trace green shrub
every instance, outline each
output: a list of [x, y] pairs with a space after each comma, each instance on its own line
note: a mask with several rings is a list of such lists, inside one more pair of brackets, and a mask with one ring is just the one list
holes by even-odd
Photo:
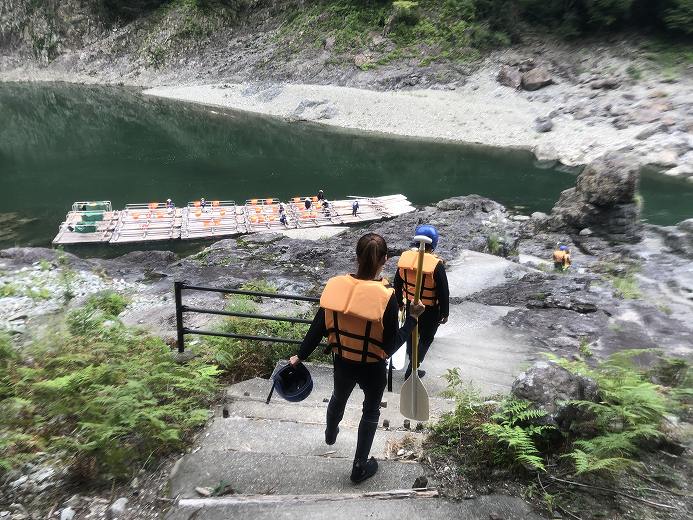
[[[233, 380], [242, 380], [254, 377], [268, 377], [279, 361], [286, 360], [298, 351], [298, 346], [293, 344], [271, 343], [266, 341], [237, 339], [221, 337], [207, 337], [198, 345], [193, 347], [194, 352], [228, 372]], [[264, 337], [275, 337], [302, 340], [308, 329], [308, 325], [277, 321], [235, 317], [228, 317], [218, 328], [219, 332]], [[235, 295], [227, 302], [226, 311], [253, 314], [258, 313], [257, 298]], [[317, 352], [311, 357], [311, 361], [328, 361], [329, 358]], [[247, 290], [255, 290], [259, 287], [263, 287], [263, 283], [254, 282], [252, 286], [248, 283], [242, 287]], [[272, 292], [265, 287], [262, 292]], [[313, 318], [308, 315], [301, 315], [305, 318]]]
[[90, 309], [103, 311], [107, 315], [116, 317], [125, 309], [129, 302], [128, 298], [112, 290], [105, 290], [92, 295], [88, 297], [85, 307]]
[[392, 2], [393, 12], [391, 22], [394, 25], [399, 24], [403, 24], [412, 26], [417, 24], [420, 19], [419, 7], [418, 2], [406, 0], [396, 0]]
[[154, 461], [160, 456], [183, 447], [194, 428], [204, 423], [208, 416], [208, 404], [216, 389], [217, 367], [198, 359], [182, 366], [174, 362], [168, 346], [161, 340], [116, 322], [110, 327], [103, 327], [104, 310], [86, 306], [71, 313], [66, 334], [52, 336], [25, 348], [21, 353], [34, 360], [32, 366], [25, 366], [9, 356], [4, 340], [1, 344], [2, 360], [0, 364], [0, 406], [4, 413], [0, 431], [0, 463], [5, 468], [29, 459], [35, 451], [45, 451], [69, 464], [77, 476], [90, 479], [132, 477], [133, 467]]
[[642, 297], [642, 292], [640, 291], [639, 284], [634, 274], [630, 273], [622, 276], [611, 277], [611, 281], [619, 296], [625, 299], [638, 299]]
[[487, 247], [489, 251], [492, 255], [497, 255], [501, 252], [503, 247], [502, 240], [500, 236], [492, 232], [487, 238]]
[[693, 34], [693, 0], [670, 0], [668, 3], [670, 7], [664, 11], [664, 21], [667, 27], [672, 29], [677, 30], [689, 35]]
[[499, 404], [482, 400], [478, 393], [466, 390], [457, 370], [450, 370], [446, 376], [448, 383], [447, 397], [454, 396], [457, 402], [454, 412], [443, 415], [433, 427], [433, 449], [455, 454], [466, 471], [475, 470], [482, 476], [490, 466], [513, 467], [521, 466], [532, 471], [546, 470], [546, 460], [570, 462], [570, 469], [577, 475], [589, 473], [618, 473], [636, 464], [648, 442], [663, 436], [661, 427], [666, 414], [682, 408], [682, 403], [692, 403], [691, 377], [686, 363], [677, 360], [658, 365], [657, 378], [674, 382], [677, 386], [671, 391], [649, 381], [652, 374], [639, 368], [640, 355], [652, 355], [651, 351], [622, 351], [591, 367], [582, 361], [570, 361], [549, 356], [557, 363], [572, 372], [592, 378], [598, 384], [599, 402], [577, 400], [565, 403], [584, 410], [581, 420], [585, 423], [558, 433], [555, 428], [546, 425], [545, 412], [538, 410], [529, 402], [508, 397]]

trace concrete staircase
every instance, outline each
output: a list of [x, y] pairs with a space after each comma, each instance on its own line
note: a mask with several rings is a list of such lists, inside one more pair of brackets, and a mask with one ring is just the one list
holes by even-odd
[[[425, 468], [411, 458], [411, 453], [424, 440], [425, 433], [414, 424], [405, 423], [399, 412], [399, 393], [385, 393], [381, 410], [381, 426], [377, 431], [371, 454], [379, 460], [380, 469], [374, 477], [359, 485], [352, 484], [349, 479], [361, 412], [362, 393], [357, 386], [349, 402], [336, 444], [328, 447], [324, 442], [324, 424], [326, 407], [332, 390], [332, 367], [308, 364], [314, 379], [314, 389], [309, 398], [300, 403], [287, 403], [276, 395], [268, 406], [265, 401], [270, 385], [267, 380], [256, 378], [228, 387], [224, 403], [218, 407], [216, 415], [189, 452], [175, 466], [170, 477], [170, 495], [178, 500], [167, 515], [167, 520], [278, 519], [350, 519], [363, 517], [379, 519], [414, 516], [445, 519], [532, 519], [537, 518], [521, 500], [503, 496], [486, 496], [458, 503], [439, 498], [434, 490], [412, 492], [415, 479], [426, 474]], [[451, 401], [433, 396], [431, 400], [431, 416], [437, 417], [455, 406]], [[204, 497], [195, 488], [215, 488], [225, 486], [234, 491], [223, 496]], [[395, 392], [402, 386], [403, 372], [395, 372]], [[429, 489], [436, 484], [429, 478]]]

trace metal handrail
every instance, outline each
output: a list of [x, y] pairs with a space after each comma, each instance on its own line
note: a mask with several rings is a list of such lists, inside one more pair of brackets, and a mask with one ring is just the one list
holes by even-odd
[[[313, 320], [286, 316], [277, 316], [229, 311], [203, 309], [198, 307], [187, 306], [182, 304], [182, 290], [190, 290], [270, 298], [297, 301], [305, 301], [319, 304], [320, 298], [293, 294], [270, 293], [237, 289], [220, 288], [196, 285], [190, 285], [182, 281], [174, 282], [178, 347], [178, 353], [183, 353], [185, 349], [185, 335], [190, 334], [269, 342], [287, 344], [301, 344], [302, 340], [297, 339], [239, 334], [188, 328], [183, 325], [183, 313], [189, 312], [255, 319], [291, 322], [296, 323], [310, 324]], [[388, 391], [392, 392], [392, 362], [388, 363], [387, 386]], [[319, 343], [319, 347], [329, 347], [324, 343]]]
[[[302, 344], [301, 340], [293, 339], [219, 332], [188, 328], [184, 326], [183, 314], [188, 312], [265, 320], [280, 321], [294, 323], [311, 324], [312, 320], [296, 317], [246, 313], [231, 311], [206, 309], [184, 305], [182, 301], [182, 290], [189, 290], [220, 293], [298, 301], [305, 301], [318, 304], [319, 298], [300, 295], [241, 290], [242, 289], [221, 288], [187, 284], [181, 280], [174, 283], [178, 352], [183, 353], [185, 349], [185, 335], [189, 334], [224, 337], [276, 343], [295, 344]], [[322, 343], [319, 345], [324, 347], [327, 345]]]

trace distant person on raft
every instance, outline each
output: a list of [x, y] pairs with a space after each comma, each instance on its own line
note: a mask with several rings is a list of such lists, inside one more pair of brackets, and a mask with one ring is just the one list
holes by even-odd
[[333, 277], [327, 283], [322, 293], [319, 309], [303, 341], [298, 354], [289, 358], [292, 366], [306, 360], [325, 336], [334, 355], [334, 389], [327, 409], [325, 437], [326, 444], [333, 445], [336, 441], [346, 404], [356, 384], [364, 391], [363, 411], [358, 430], [357, 445], [350, 478], [355, 483], [361, 482], [376, 474], [378, 467], [377, 461], [369, 455], [379, 420], [381, 401], [386, 384], [386, 360], [410, 337], [418, 319], [425, 309], [423, 305], [411, 305], [409, 314], [403, 326], [399, 327], [398, 304], [393, 290], [380, 275], [387, 258], [387, 246], [383, 237], [374, 233], [368, 233], [360, 238], [356, 247], [357, 273]]
[[308, 210], [312, 207], [312, 202], [310, 198], [311, 197], [306, 197], [304, 201], [305, 209]]
[[[439, 325], [447, 323], [449, 313], [449, 292], [447, 275], [442, 261], [433, 254], [439, 239], [438, 231], [432, 225], [421, 225], [416, 228], [415, 235], [422, 235], [430, 238], [433, 242], [426, 246], [423, 268], [423, 278], [420, 297], [421, 301], [425, 306], [425, 312], [419, 317], [419, 364], [422, 363], [433, 341]], [[406, 307], [408, 316], [414, 298], [416, 278], [418, 250], [412, 249], [403, 253], [400, 257], [394, 281], [395, 296], [401, 308]], [[405, 374], [405, 381], [410, 375], [412, 370], [411, 361], [412, 342], [410, 337], [407, 342], [407, 352], [410, 361]], [[423, 377], [425, 373], [424, 369], [418, 371], [419, 377]]]
[[317, 196], [317, 200], [319, 201], [323, 201], [325, 200], [325, 196], [323, 191], [322, 189], [318, 191]]
[[356, 217], [359, 208], [359, 204], [358, 200], [354, 200], [352, 203], [352, 216]]

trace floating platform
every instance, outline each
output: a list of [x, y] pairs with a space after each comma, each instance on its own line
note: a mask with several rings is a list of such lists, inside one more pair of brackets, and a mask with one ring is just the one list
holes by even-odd
[[[416, 210], [403, 194], [378, 197], [351, 197], [345, 200], [328, 201], [325, 207], [312, 196], [312, 208], [305, 209], [305, 197], [296, 197], [285, 203], [276, 198], [250, 199], [241, 204], [222, 200], [189, 202], [184, 208], [170, 207], [163, 203], [129, 204], [122, 210], [113, 210], [110, 201], [88, 202], [75, 202], [52, 243], [58, 245], [94, 243], [106, 243], [117, 244], [227, 237], [260, 232], [280, 232], [285, 230], [358, 224], [395, 217]], [[352, 213], [352, 202], [358, 200], [359, 206], [356, 217]]]

